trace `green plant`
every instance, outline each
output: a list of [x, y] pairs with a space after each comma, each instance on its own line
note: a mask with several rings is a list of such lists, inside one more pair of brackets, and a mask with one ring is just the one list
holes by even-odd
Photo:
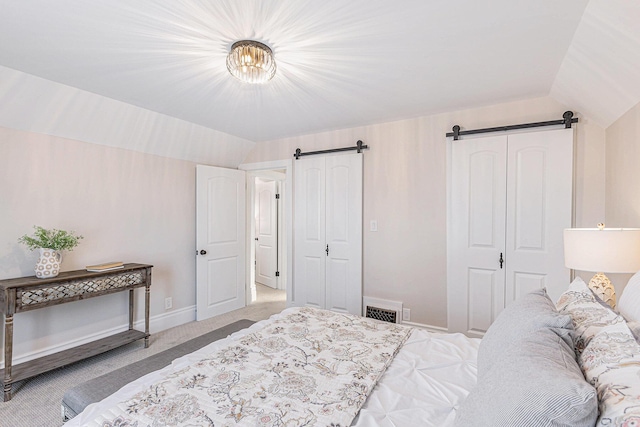
[[49, 230], [39, 226], [34, 226], [35, 231], [32, 236], [24, 235], [18, 239], [18, 242], [26, 245], [29, 249], [33, 250], [39, 248], [46, 248], [56, 250], [71, 250], [80, 243], [78, 241], [84, 237], [80, 235], [75, 235], [73, 231], [69, 232], [64, 230], [53, 229]]

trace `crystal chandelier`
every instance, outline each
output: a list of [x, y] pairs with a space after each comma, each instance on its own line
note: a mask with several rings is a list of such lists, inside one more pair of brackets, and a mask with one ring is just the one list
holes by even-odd
[[275, 75], [276, 69], [276, 63], [271, 49], [264, 44], [256, 41], [248, 40], [234, 42], [227, 57], [226, 63], [229, 71], [233, 76], [244, 82], [255, 84], [261, 84], [267, 82]]

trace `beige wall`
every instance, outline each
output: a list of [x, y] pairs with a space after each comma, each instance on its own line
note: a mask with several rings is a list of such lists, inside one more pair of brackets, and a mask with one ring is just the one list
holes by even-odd
[[[606, 223], [608, 227], [640, 227], [640, 105], [639, 103], [606, 129]], [[631, 275], [615, 274], [608, 275], [614, 284], [619, 296]]]
[[[411, 322], [441, 327], [447, 327], [446, 272], [446, 149], [445, 134], [456, 124], [471, 129], [559, 119], [567, 108], [546, 97], [475, 109], [284, 139], [257, 144], [244, 161], [248, 163], [291, 158], [296, 148], [308, 151], [351, 146], [359, 139], [372, 148], [364, 153], [364, 246], [363, 255], [365, 296], [401, 301], [411, 310]], [[604, 217], [604, 130], [582, 118], [577, 128], [576, 173], [576, 225], [583, 226], [600, 222]], [[368, 232], [370, 220], [378, 220], [378, 232]]]
[[[33, 225], [74, 230], [85, 237], [74, 251], [65, 253], [63, 271], [83, 268], [89, 264], [111, 261], [148, 263], [154, 265], [151, 295], [151, 316], [160, 320], [151, 326], [157, 330], [193, 319], [195, 299], [195, 164], [188, 161], [171, 159], [133, 151], [0, 127], [0, 279], [32, 275], [38, 254], [17, 243], [18, 236], [31, 233]], [[126, 294], [116, 294], [15, 315], [15, 357], [20, 358], [126, 325], [128, 317]], [[173, 309], [165, 312], [163, 299], [168, 296], [173, 297]], [[143, 319], [143, 305], [137, 304], [136, 319]]]
[[[62, 269], [69, 270], [99, 262], [119, 260], [154, 264], [151, 300], [152, 332], [192, 320], [195, 301], [195, 163], [33, 132], [0, 127], [0, 279], [31, 275], [37, 256], [17, 243], [18, 236], [31, 232], [33, 224], [75, 230], [85, 236], [78, 248], [66, 255]], [[400, 300], [412, 311], [412, 322], [446, 327], [446, 145], [444, 135], [456, 123], [468, 129], [559, 118], [566, 108], [548, 97], [488, 107], [304, 136], [259, 144], [243, 162], [248, 163], [291, 158], [296, 147], [306, 151], [351, 145], [359, 138], [372, 147], [365, 153], [364, 208], [364, 293], [368, 296]], [[122, 327], [127, 321], [125, 295], [113, 295], [17, 315], [15, 320], [16, 358], [27, 358]], [[582, 118], [577, 130], [577, 225], [586, 226], [602, 220], [604, 213], [604, 131]], [[163, 299], [169, 295], [173, 298], [173, 309], [165, 312]], [[379, 232], [368, 232], [368, 224], [373, 218], [378, 221]], [[142, 307], [138, 303], [136, 318], [141, 318]]]

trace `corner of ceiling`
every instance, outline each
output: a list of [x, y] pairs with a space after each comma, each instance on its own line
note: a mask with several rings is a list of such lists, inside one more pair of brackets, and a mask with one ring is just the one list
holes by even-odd
[[640, 67], [640, 26], [636, 24], [640, 19], [640, 3], [623, 0], [590, 0], [553, 83], [549, 94], [553, 99], [578, 111], [605, 129], [612, 124], [625, 113], [640, 102], [640, 81], [636, 72]]
[[224, 167], [236, 168], [255, 146], [255, 142], [139, 107], [12, 69], [0, 65], [0, 126], [19, 130], [39, 133], [91, 143], [126, 149], [171, 158]]

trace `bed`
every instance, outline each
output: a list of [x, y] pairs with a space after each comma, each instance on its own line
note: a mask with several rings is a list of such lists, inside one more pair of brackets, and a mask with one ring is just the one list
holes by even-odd
[[[291, 308], [178, 359], [167, 367], [132, 382], [104, 400], [91, 405], [65, 425], [73, 426], [277, 426], [281, 427], [306, 426], [340, 427], [353, 426], [581, 426], [602, 425], [628, 427], [640, 424], [640, 348], [633, 334], [635, 324], [600, 302], [580, 279], [575, 280], [555, 305], [543, 289], [524, 296], [503, 311], [481, 341], [458, 334], [440, 334], [394, 324], [311, 308]], [[620, 296], [620, 305], [635, 310], [640, 299], [630, 294]]]

